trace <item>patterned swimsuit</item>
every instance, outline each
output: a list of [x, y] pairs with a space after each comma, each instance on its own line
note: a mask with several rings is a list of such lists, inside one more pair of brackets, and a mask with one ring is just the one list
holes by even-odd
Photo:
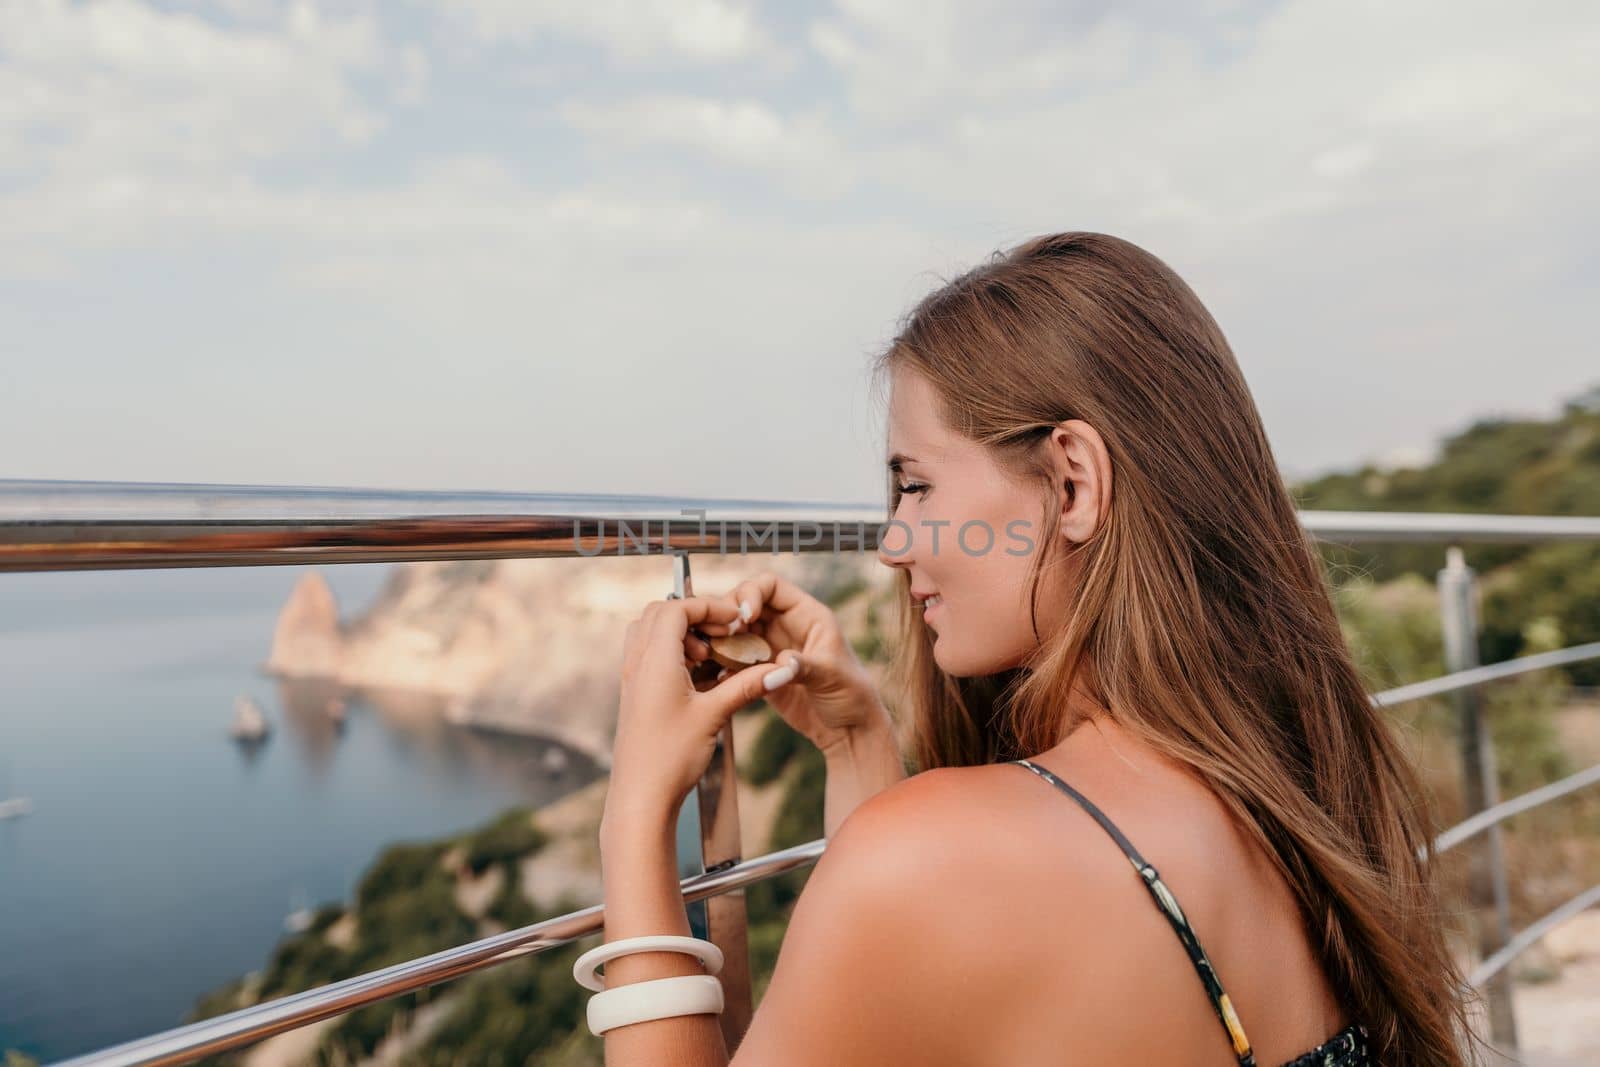
[[[1047, 769], [1026, 759], [1010, 761], [1031, 771], [1079, 803], [1116, 843], [1127, 857], [1152, 897], [1178, 936], [1198, 973], [1241, 1067], [1256, 1067], [1256, 1062], [1249, 1042], [1228, 997], [1174, 896], [1162, 881], [1155, 868], [1146, 861], [1107, 816], [1086, 798]], [[1282, 1067], [1375, 1067], [1376, 1061], [1369, 1045], [1367, 1030], [1359, 1024], [1352, 1023], [1314, 1049], [1286, 1063]]]

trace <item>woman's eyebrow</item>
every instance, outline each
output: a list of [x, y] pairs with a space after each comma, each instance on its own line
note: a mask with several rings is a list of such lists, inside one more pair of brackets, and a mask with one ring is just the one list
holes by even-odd
[[891, 455], [888, 460], [887, 465], [889, 470], [896, 473], [900, 472], [904, 463], [914, 463], [919, 462], [913, 457], [898, 452]]

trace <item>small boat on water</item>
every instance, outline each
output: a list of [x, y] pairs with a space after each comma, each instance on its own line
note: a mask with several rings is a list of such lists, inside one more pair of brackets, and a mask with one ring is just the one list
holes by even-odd
[[545, 773], [552, 776], [558, 776], [568, 769], [570, 760], [566, 751], [562, 747], [552, 746], [546, 749], [541, 758], [541, 766]]
[[270, 734], [271, 728], [261, 707], [252, 697], [241, 695], [235, 699], [235, 714], [230, 730], [230, 735], [234, 740], [247, 744], [260, 742]]
[[309, 907], [304, 889], [297, 889], [291, 900], [291, 909], [284, 919], [284, 928], [286, 932], [297, 934], [309, 929], [315, 919], [315, 912]]
[[33, 811], [33, 803], [29, 797], [15, 797], [8, 799], [0, 800], [0, 821], [25, 816]]

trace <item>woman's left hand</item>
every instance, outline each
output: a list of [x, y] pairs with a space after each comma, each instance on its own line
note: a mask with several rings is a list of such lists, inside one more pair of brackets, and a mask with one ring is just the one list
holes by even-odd
[[719, 733], [737, 710], [768, 692], [764, 680], [777, 675], [773, 688], [793, 679], [794, 670], [786, 664], [760, 664], [726, 675], [705, 691], [698, 691], [690, 674], [689, 627], [703, 627], [711, 634], [726, 633], [739, 612], [731, 598], [689, 597], [652, 601], [625, 630], [619, 714], [602, 829], [623, 822], [670, 826], [682, 802], [709, 766]]

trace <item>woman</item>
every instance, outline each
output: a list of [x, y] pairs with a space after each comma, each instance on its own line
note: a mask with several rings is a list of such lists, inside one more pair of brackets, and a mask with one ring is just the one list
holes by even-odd
[[[607, 940], [688, 932], [672, 853], [674, 813], [708, 762], [716, 734], [737, 708], [762, 695], [828, 756], [828, 846], [796, 904], [772, 980], [732, 1063], [740, 1067], [816, 1064], [1461, 1064], [1466, 1041], [1465, 990], [1439, 925], [1419, 786], [1351, 663], [1314, 551], [1297, 519], [1239, 367], [1210, 313], [1168, 266], [1137, 246], [1103, 234], [1069, 233], [1036, 238], [954, 280], [922, 301], [876, 367], [889, 381], [890, 514], [878, 556], [898, 574], [906, 609], [895, 653], [918, 773], [903, 780], [888, 715], [823, 605], [769, 573], [721, 595], [651, 603], [628, 631], [615, 759], [602, 829]], [[714, 1014], [644, 1020], [606, 1032], [608, 1065], [728, 1063]], [[740, 672], [699, 693], [685, 667], [708, 653], [690, 627], [715, 637], [748, 625], [781, 649], [776, 663]], [[606, 987], [705, 971], [689, 954], [648, 950], [606, 964]]]

